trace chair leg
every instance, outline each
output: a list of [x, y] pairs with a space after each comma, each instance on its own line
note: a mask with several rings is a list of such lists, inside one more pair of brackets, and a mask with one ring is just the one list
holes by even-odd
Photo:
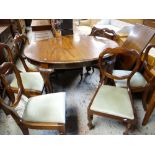
[[129, 130], [133, 127], [133, 125], [130, 121], [130, 123], [127, 123], [125, 131], [124, 130], [123, 135], [128, 135]]
[[21, 130], [24, 135], [29, 135], [29, 131], [28, 128], [27, 128], [21, 124], [18, 124]]
[[90, 115], [88, 112], [88, 124], [87, 124], [90, 130], [94, 128], [95, 127], [92, 123], [93, 117], [93, 115]]
[[65, 125], [61, 127], [60, 126], [59, 133], [60, 131], [60, 135], [65, 135], [66, 131], [65, 133]]
[[142, 95], [142, 102], [143, 108], [146, 112], [147, 107], [146, 102], [145, 96], [146, 97], [144, 93], [146, 92], [143, 92]]
[[8, 111], [5, 109], [6, 110], [2, 109], [7, 116], [10, 115], [9, 111]]
[[142, 125], [146, 125], [147, 124], [150, 117], [155, 107], [155, 102], [151, 102], [148, 106], [148, 107], [143, 120]]
[[[132, 131], [136, 128], [136, 125], [138, 122], [137, 122], [137, 119], [134, 119], [134, 120], [127, 120], [127, 119], [125, 119], [123, 120], [123, 124], [126, 125], [126, 128], [125, 131], [123, 132], [124, 135], [127, 135], [130, 129]], [[135, 118], [138, 118], [135, 116]], [[136, 115], [136, 114], [135, 114]]]

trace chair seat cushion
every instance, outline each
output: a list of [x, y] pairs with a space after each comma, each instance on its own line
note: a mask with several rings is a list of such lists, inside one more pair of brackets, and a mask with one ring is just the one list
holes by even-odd
[[28, 102], [26, 106], [25, 110], [22, 117], [25, 121], [36, 122], [42, 122], [59, 123], [65, 123], [65, 100], [66, 96], [65, 92], [62, 92], [58, 93], [53, 93], [44, 95], [40, 95], [35, 97], [31, 97]]
[[[20, 73], [22, 80], [22, 84], [23, 82], [24, 89], [33, 90], [42, 91], [44, 86], [44, 82], [42, 77], [40, 73], [38, 72], [22, 72]], [[18, 87], [17, 83], [17, 79], [15, 77], [11, 83], [11, 87], [16, 88]]]
[[132, 107], [129, 95], [127, 89], [123, 88], [116, 87], [112, 86], [104, 85], [102, 86], [101, 86], [96, 95], [90, 108], [92, 110], [98, 112], [115, 116], [129, 119], [133, 120], [134, 118], [133, 110]]
[[[132, 87], [145, 87], [147, 83], [147, 82], [141, 73], [137, 72], [132, 76], [132, 77], [130, 81], [131, 88]], [[128, 75], [132, 72], [131, 71], [123, 70], [114, 70], [113, 73], [113, 75], [118, 76]], [[127, 80], [115, 80], [115, 82], [116, 86], [121, 87], [127, 87]]]

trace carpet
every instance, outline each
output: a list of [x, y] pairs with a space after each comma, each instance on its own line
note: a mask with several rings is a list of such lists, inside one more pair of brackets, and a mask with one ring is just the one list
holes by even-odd
[[[53, 76], [50, 78], [53, 84], [54, 92], [58, 92], [65, 91], [67, 96], [66, 101], [67, 104], [66, 109], [66, 134], [69, 135], [122, 135], [125, 128], [125, 126], [121, 123], [117, 121], [112, 119], [95, 116], [93, 120], [93, 124], [95, 125], [95, 128], [91, 130], [88, 129], [87, 124], [87, 108], [94, 93], [98, 85], [99, 81], [99, 73], [98, 69], [95, 69], [94, 73], [86, 74], [86, 70], [84, 70], [84, 74], [83, 79], [80, 83], [80, 74], [78, 71], [70, 70], [66, 70], [61, 73], [59, 72], [57, 75], [57, 77]], [[134, 135], [155, 134], [155, 114], [153, 113], [149, 122], [146, 126], [142, 126], [141, 124], [144, 116], [144, 112], [141, 101], [141, 97], [138, 95], [134, 95], [134, 106], [135, 106], [138, 118], [138, 121], [136, 129], [132, 132], [128, 133]], [[3, 135], [19, 135], [23, 133], [21, 131], [11, 116], [6, 116], [2, 110], [0, 110], [0, 134]], [[31, 135], [55, 135], [60, 134], [56, 131], [38, 130], [33, 130], [29, 129]]]

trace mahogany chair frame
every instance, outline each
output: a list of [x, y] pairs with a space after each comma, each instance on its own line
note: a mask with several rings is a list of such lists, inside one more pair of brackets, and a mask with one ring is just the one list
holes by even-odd
[[[93, 116], [93, 115], [97, 115], [105, 117], [107, 117], [118, 120], [126, 124], [126, 129], [124, 133], [124, 134], [128, 134], [129, 129], [132, 129], [135, 125], [137, 120], [136, 119], [136, 113], [134, 108], [133, 103], [131, 92], [130, 80], [134, 74], [138, 69], [140, 64], [140, 56], [137, 51], [133, 50], [129, 50], [121, 48], [107, 48], [99, 55], [99, 59], [98, 63], [100, 70], [100, 72], [103, 78], [103, 80], [101, 80], [99, 85], [89, 105], [87, 110], [88, 120], [88, 125], [89, 129], [91, 129], [95, 126], [92, 124]], [[134, 115], [134, 119], [132, 120], [129, 119], [116, 116], [91, 110], [90, 108], [93, 103], [93, 101], [95, 98], [101, 86], [105, 84], [105, 78], [111, 79], [112, 80], [116, 79], [118, 80], [127, 79], [127, 88], [128, 93], [131, 103]], [[103, 58], [106, 54], [110, 54], [114, 56], [116, 56], [120, 54], [123, 55], [130, 55], [135, 56], [137, 60], [136, 63], [136, 64], [132, 72], [128, 75], [119, 77], [117, 76], [112, 75], [112, 73], [108, 71], [105, 70], [105, 68], [103, 68]], [[114, 83], [112, 84], [113, 83], [109, 84], [114, 86]]]
[[144, 110], [146, 110], [146, 106], [147, 106], [145, 99], [145, 92], [146, 88], [150, 85], [150, 83], [154, 77], [155, 76], [151, 73], [150, 69], [151, 71], [151, 67], [148, 63], [148, 55], [151, 48], [155, 48], [155, 45], [149, 44], [151, 45], [148, 45], [145, 51], [143, 59], [141, 54], [141, 63], [139, 67], [138, 72], [140, 72], [147, 82], [146, 86], [137, 86], [133, 87], [132, 85], [131, 90], [131, 92], [134, 93], [142, 93], [142, 102]]
[[133, 87], [131, 88], [132, 92], [144, 92], [145, 90], [148, 86], [152, 80], [154, 76], [153, 75], [150, 70], [152, 69], [152, 65], [151, 67], [148, 63], [148, 55], [151, 48], [155, 48], [155, 45], [150, 44], [150, 46], [149, 44], [145, 51], [143, 60], [141, 60], [141, 64], [139, 69], [138, 70], [144, 77], [148, 84], [144, 87], [135, 87], [135, 88]]
[[[16, 122], [19, 127], [24, 135], [28, 135], [29, 133], [29, 132], [28, 128], [32, 129], [49, 130], [59, 130], [60, 133], [63, 134], [65, 133], [65, 124], [61, 123], [53, 123], [35, 122], [31, 122], [23, 120], [18, 114], [15, 110], [15, 109], [18, 105], [22, 95], [26, 95], [24, 89], [20, 75], [18, 70], [14, 64], [9, 62], [5, 62], [0, 66], [0, 70], [1, 74], [0, 73], [0, 78], [2, 82], [5, 87], [9, 100], [10, 98], [10, 103], [9, 105], [5, 103], [5, 102], [1, 97], [0, 100], [0, 106], [4, 111], [6, 113], [11, 115]], [[14, 72], [17, 79], [18, 87], [19, 85], [18, 90], [17, 96], [15, 99], [14, 92], [10, 86], [9, 85], [5, 77], [7, 75], [13, 72]]]
[[[0, 50], [2, 53], [4, 49], [5, 50], [8, 57], [7, 58], [9, 62], [14, 63], [13, 58], [12, 52], [10, 48], [5, 44], [4, 43], [0, 43]], [[36, 90], [34, 90], [24, 89], [25, 95], [28, 97], [32, 96], [41, 95], [44, 89], [43, 87], [43, 90], [41, 92]], [[45, 84], [44, 88], [46, 86], [48, 89], [47, 81], [45, 81], [46, 79], [44, 77], [45, 74], [49, 74], [47, 73], [43, 70], [42, 72], [41, 70], [41, 73]], [[15, 94], [16, 93], [18, 92], [18, 89], [16, 88], [12, 88]], [[18, 70], [19, 74], [21, 71]]]
[[23, 65], [25, 70], [28, 72], [40, 72], [44, 80], [45, 84], [46, 88], [45, 86], [47, 92], [53, 92], [53, 90], [51, 86], [52, 85], [49, 80], [50, 74], [54, 72], [54, 70], [52, 69], [45, 69], [38, 67], [35, 69], [29, 68], [26, 63], [25, 61], [27, 58], [21, 53], [20, 48], [20, 44], [24, 43], [22, 44], [26, 45], [24, 44], [29, 44], [29, 40], [28, 40], [27, 36], [26, 36], [23, 34], [18, 34], [20, 35], [16, 35], [14, 39], [14, 43], [15, 51], [21, 61]]
[[146, 107], [146, 111], [145, 115], [143, 119], [142, 125], [146, 125], [148, 122], [153, 111], [155, 107], [155, 77], [153, 77], [148, 86], [145, 90], [144, 97], [145, 105], [147, 105]]
[[[153, 38], [155, 34], [155, 30], [147, 26], [139, 24], [135, 24], [127, 39], [120, 48], [121, 49], [123, 48], [124, 50], [129, 49], [127, 50], [131, 50], [133, 49], [139, 52], [141, 56], [141, 60], [143, 55], [144, 55], [144, 57], [138, 70], [144, 77], [148, 84], [152, 79], [152, 75], [148, 66], [148, 56], [149, 50], [153, 47], [155, 47], [154, 45], [148, 45]], [[126, 70], [132, 70], [135, 63], [135, 59], [132, 55], [128, 57], [127, 57], [123, 55], [117, 57], [115, 65], [115, 69]], [[146, 110], [146, 105], [143, 103], [145, 102], [143, 98], [144, 94], [144, 90], [146, 89], [147, 85], [144, 87], [131, 87], [131, 91], [134, 93], [141, 92], [139, 93], [143, 93], [142, 96], [142, 101], [144, 110]], [[144, 51], [145, 49], [145, 53]]]
[[20, 46], [23, 46], [23, 43], [25, 46], [26, 43], [29, 44], [29, 40], [28, 40], [27, 36], [26, 36], [22, 34], [19, 34], [15, 36], [14, 39], [14, 46], [15, 50], [14, 50], [18, 57], [21, 61], [23, 65], [25, 70], [27, 71], [25, 72], [32, 72], [37, 71], [37, 69], [35, 70], [28, 67], [25, 61], [26, 59], [26, 58], [22, 53], [20, 49]]

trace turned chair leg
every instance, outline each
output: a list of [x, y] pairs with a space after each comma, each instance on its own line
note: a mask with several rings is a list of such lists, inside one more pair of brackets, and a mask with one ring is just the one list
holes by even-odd
[[126, 128], [124, 132], [123, 133], [124, 135], [128, 135], [129, 130], [132, 131], [136, 128], [137, 120], [138, 119], [131, 121], [124, 121], [125, 125], [126, 123]]
[[60, 135], [65, 135], [66, 131], [65, 130], [65, 125], [61, 127], [60, 126], [59, 133], [60, 131]]
[[132, 128], [132, 124], [131, 123], [127, 123], [125, 131], [124, 130], [123, 135], [128, 135], [129, 130]]
[[146, 125], [155, 107], [155, 99], [154, 101], [155, 95], [155, 91], [152, 96], [148, 105], [146, 113], [142, 123], [142, 125]]
[[93, 115], [88, 114], [88, 124], [87, 124], [90, 130], [94, 128], [95, 127], [92, 123], [93, 117]]
[[147, 106], [145, 100], [146, 102], [146, 98], [144, 97], [146, 97], [143, 91], [142, 96], [142, 102], [143, 108], [146, 112]]

